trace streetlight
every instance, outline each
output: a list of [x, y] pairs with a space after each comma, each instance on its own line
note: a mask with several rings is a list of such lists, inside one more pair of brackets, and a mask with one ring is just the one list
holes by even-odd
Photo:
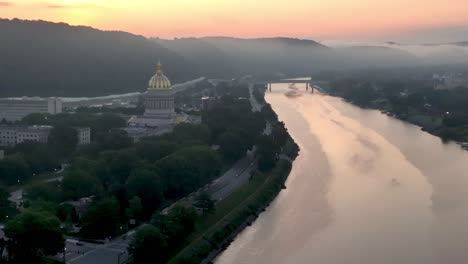
[[63, 254], [63, 263], [66, 264], [66, 251], [67, 249], [64, 245]]

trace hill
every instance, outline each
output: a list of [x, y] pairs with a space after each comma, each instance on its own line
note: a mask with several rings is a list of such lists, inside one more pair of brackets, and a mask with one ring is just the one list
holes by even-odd
[[[40, 21], [12, 20], [0, 19], [0, 88], [0, 97], [11, 96], [96, 96], [129, 92], [144, 91], [148, 80], [154, 72], [154, 67], [158, 59], [162, 61], [167, 75], [175, 83], [189, 80], [202, 76], [210, 78], [233, 78], [248, 74], [269, 75], [281, 73], [291, 76], [307, 76], [314, 72], [325, 70], [367, 67], [405, 65], [411, 57], [392, 49], [380, 50], [373, 48], [347, 49], [334, 49], [311, 40], [278, 37], [274, 38], [243, 39], [226, 37], [182, 38], [173, 40], [151, 39], [125, 32], [103, 31], [87, 27]], [[392, 63], [385, 63], [390, 58]]]
[[169, 76], [176, 81], [196, 76], [190, 66], [186, 64], [184, 58], [165, 48], [143, 37], [123, 32], [107, 32], [85, 27], [73, 27], [66, 24], [59, 24], [40, 21], [0, 20], [0, 59], [0, 96], [45, 95], [63, 96], [100, 95], [143, 90], [154, 71], [154, 66], [158, 59], [165, 62], [164, 66]]

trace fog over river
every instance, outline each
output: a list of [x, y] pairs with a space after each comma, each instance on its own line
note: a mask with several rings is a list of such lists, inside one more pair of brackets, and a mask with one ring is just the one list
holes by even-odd
[[303, 84], [299, 85], [302, 96], [286, 98], [287, 84], [273, 84], [272, 93], [267, 93], [266, 98], [301, 148], [287, 182], [287, 189], [282, 191], [271, 205], [250, 227], [246, 228], [216, 260], [216, 264], [247, 263], [263, 264], [278, 263], [337, 264], [464, 264], [468, 263], [468, 153], [455, 144], [443, 144], [440, 139], [422, 131], [418, 127], [384, 115], [378, 111], [362, 109], [330, 96], [306, 93]]

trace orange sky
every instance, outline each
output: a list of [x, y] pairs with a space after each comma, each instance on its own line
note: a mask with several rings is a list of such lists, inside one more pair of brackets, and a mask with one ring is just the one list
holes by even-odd
[[468, 25], [468, 0], [0, 0], [0, 17], [5, 18], [38, 19], [59, 22], [65, 22], [75, 25], [85, 25], [108, 30], [121, 30], [148, 36], [158, 36], [164, 38], [219, 35], [242, 37], [277, 36], [307, 37], [321, 39], [357, 38], [424, 28], [464, 25]]

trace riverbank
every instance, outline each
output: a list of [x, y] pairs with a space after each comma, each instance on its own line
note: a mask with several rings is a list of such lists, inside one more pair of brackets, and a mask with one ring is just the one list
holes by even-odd
[[284, 93], [289, 90], [286, 84], [273, 86], [273, 93], [268, 93], [266, 98], [301, 148], [300, 154], [296, 159], [287, 181], [287, 187], [251, 227], [245, 229], [221, 255], [215, 259], [215, 264], [262, 264], [279, 263], [364, 264], [379, 263], [383, 260], [405, 264], [419, 263], [436, 264], [448, 259], [455, 263], [462, 263], [468, 253], [462, 249], [468, 238], [463, 232], [468, 205], [467, 193], [464, 189], [468, 180], [465, 176], [468, 152], [462, 151], [454, 144], [443, 144], [440, 139], [422, 131], [416, 126], [386, 116], [375, 110], [367, 110], [348, 103], [340, 98], [307, 93], [295, 98], [286, 97]]
[[192, 239], [190, 243], [177, 254], [169, 263], [177, 264], [180, 263], [211, 263], [223, 250], [227, 248], [237, 235], [247, 227], [251, 225], [255, 220], [270, 204], [283, 188], [292, 166], [290, 162], [282, 159], [278, 161], [274, 168], [269, 173], [257, 173], [247, 185], [242, 187], [217, 205], [214, 214], [207, 217], [202, 225], [206, 228], [192, 235]]
[[[468, 127], [454, 128], [446, 126], [443, 121], [444, 117], [439, 115], [432, 115], [425, 113], [414, 111], [412, 112], [408, 111], [403, 114], [397, 109], [392, 108], [385, 104], [379, 103], [375, 101], [371, 101], [364, 103], [363, 102], [359, 103], [343, 96], [331, 93], [330, 95], [341, 98], [347, 102], [365, 109], [375, 109], [386, 115], [417, 126], [423, 131], [440, 138], [444, 142], [452, 141], [458, 144], [462, 149], [468, 150]], [[465, 134], [464, 136], [460, 136], [460, 134]]]
[[329, 94], [343, 98], [348, 102], [361, 107], [366, 108], [377, 109], [388, 115], [421, 127], [423, 131], [427, 132], [440, 138], [445, 142], [451, 141], [456, 142], [464, 148], [468, 148], [468, 110], [466, 102], [468, 102], [468, 88], [462, 86], [451, 89], [438, 89], [434, 87], [430, 78], [419, 78], [412, 74], [407, 75], [403, 74], [397, 74], [397, 76], [390, 77], [387, 71], [378, 76], [359, 73], [354, 73], [349, 76], [335, 76], [330, 85]]
[[[267, 208], [285, 186], [285, 182], [288, 177], [292, 167], [292, 163], [298, 155], [299, 149], [297, 145], [286, 130], [284, 143], [280, 155], [276, 155], [276, 159], [269, 169], [259, 169], [252, 175], [248, 183], [236, 190], [230, 195], [216, 204], [215, 211], [211, 214], [204, 216], [199, 223], [194, 233], [187, 239], [187, 243], [181, 249], [168, 263], [176, 264], [183, 263], [211, 263], [222, 251], [226, 249], [238, 234], [253, 223], [258, 216]], [[266, 105], [271, 112], [268, 111], [268, 120], [274, 124], [280, 124], [276, 115], [271, 109], [270, 105]], [[261, 167], [265, 161], [259, 161], [259, 167]], [[265, 104], [264, 100], [261, 104]], [[259, 152], [261, 152], [261, 146]]]

